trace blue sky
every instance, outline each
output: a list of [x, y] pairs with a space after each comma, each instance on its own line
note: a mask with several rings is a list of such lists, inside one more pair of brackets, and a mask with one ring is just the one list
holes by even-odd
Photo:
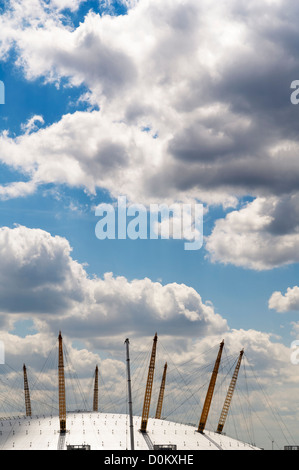
[[[299, 63], [291, 38], [285, 33], [293, 24], [292, 16], [281, 17], [280, 5], [273, 8], [271, 25], [266, 24], [267, 2], [262, 2], [266, 14], [261, 16], [256, 2], [238, 14], [233, 0], [215, 5], [209, 11], [193, 0], [158, 3], [120, 1], [116, 2], [77, 1], [78, 8], [59, 10], [55, 1], [30, 0], [36, 10], [18, 10], [22, 0], [2, 6], [0, 20], [0, 79], [5, 83], [6, 103], [0, 107], [0, 228], [9, 227], [0, 233], [0, 243], [9, 279], [19, 285], [25, 264], [32, 278], [24, 278], [19, 293], [3, 293], [3, 307], [0, 301], [2, 327], [25, 341], [27, 334], [54, 335], [55, 318], [71, 329], [66, 333], [72, 344], [98, 351], [103, 338], [86, 328], [90, 337], [83, 341], [78, 312], [82, 309], [92, 325], [102, 328], [114, 349], [120, 333], [113, 333], [113, 326], [127, 314], [128, 331], [140, 337], [151, 337], [155, 323], [174, 337], [184, 338], [184, 354], [190, 353], [188, 341], [199, 333], [201, 339], [215, 341], [227, 333], [233, 346], [245, 338], [254, 355], [262, 348], [264, 356], [257, 363], [260, 373], [270, 377], [274, 369], [278, 376], [289, 367], [288, 354], [291, 342], [298, 336], [299, 295], [297, 291], [299, 268], [298, 154], [299, 146], [296, 119], [299, 110], [288, 101], [288, 84], [298, 77]], [[203, 203], [205, 207], [204, 226], [205, 245], [200, 251], [184, 251], [184, 240], [98, 240], [95, 235], [96, 222], [95, 208], [98, 204], [115, 202], [118, 196], [127, 196], [131, 203], [176, 202]], [[38, 300], [25, 289], [29, 281], [32, 294], [39, 292], [41, 271], [46, 278], [44, 287], [51, 310], [36, 307]], [[15, 308], [14, 296], [32, 306], [32, 315]], [[174, 312], [165, 316], [167, 294], [171, 296]], [[125, 280], [106, 281], [105, 274], [110, 273]], [[110, 307], [115, 315], [109, 324], [106, 317]], [[114, 289], [119, 289], [119, 300], [109, 296]], [[62, 300], [59, 287], [65, 283], [66, 295]], [[57, 305], [51, 306], [52, 293], [57, 292]], [[216, 39], [212, 33], [216, 24], [221, 33]], [[143, 297], [146, 288], [152, 290], [153, 305], [150, 293]], [[34, 127], [25, 126], [35, 116]], [[30, 243], [36, 237], [36, 253]], [[20, 237], [21, 248], [13, 248]], [[24, 227], [24, 232], [15, 230], [16, 225]], [[163, 295], [157, 295], [156, 289], [164, 289]], [[58, 270], [66, 274], [62, 282]], [[88, 280], [78, 266], [86, 271]], [[254, 26], [260, 17], [260, 27]], [[99, 310], [97, 324], [95, 311]]]

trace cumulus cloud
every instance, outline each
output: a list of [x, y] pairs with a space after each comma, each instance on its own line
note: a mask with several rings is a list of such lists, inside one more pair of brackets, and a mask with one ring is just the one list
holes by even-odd
[[269, 300], [269, 308], [275, 310], [280, 313], [291, 311], [299, 311], [299, 287], [295, 285], [295, 287], [286, 289], [287, 290], [284, 296], [282, 292], [274, 292]]
[[[23, 172], [28, 176], [28, 181], [14, 187], [16, 197], [18, 188], [21, 196], [27, 187], [32, 188], [42, 184], [53, 183], [67, 184], [73, 187], [84, 187], [93, 195], [98, 187], [107, 188], [113, 195], [125, 194], [129, 193], [131, 197], [142, 202], [145, 197], [140, 184], [136, 184], [136, 180], [141, 182], [146, 167], [148, 178], [154, 178], [155, 170], [154, 165], [158, 165], [162, 158], [162, 149], [160, 145], [155, 145], [155, 140], [145, 132], [139, 132], [138, 129], [128, 127], [125, 123], [117, 122], [112, 123], [97, 111], [89, 112], [78, 112], [74, 114], [65, 115], [60, 122], [31, 134], [27, 132], [16, 139], [10, 137], [6, 132], [0, 140], [0, 145], [2, 156], [1, 161], [7, 165], [19, 169], [21, 164]], [[1, 186], [2, 197], [9, 197], [11, 186]]]
[[86, 279], [86, 274], [82, 266], [70, 258], [71, 249], [68, 242], [60, 237], [53, 237], [48, 233], [38, 229], [30, 230], [25, 227], [18, 227], [11, 229], [3, 226], [0, 230], [0, 250], [2, 262], [0, 272], [1, 285], [0, 310], [6, 313], [41, 313], [55, 314], [69, 309], [77, 302], [83, 302], [86, 294], [84, 283]]
[[[209, 203], [231, 203], [236, 196], [251, 194], [255, 196], [286, 194], [298, 190], [298, 145], [296, 108], [290, 105], [289, 86], [298, 71], [297, 57], [293, 46], [297, 32], [293, 15], [285, 15], [286, 7], [279, 1], [273, 6], [269, 23], [269, 1], [254, 2], [250, 8], [243, 2], [202, 2], [177, 0], [161, 2], [142, 0], [131, 5], [127, 15], [117, 17], [90, 12], [78, 27], [74, 28], [54, 9], [46, 10], [39, 5], [24, 24], [19, 15], [20, 2], [14, 2], [14, 8], [1, 16], [0, 40], [4, 54], [13, 44], [18, 52], [18, 62], [28, 79], [40, 77], [59, 83], [63, 77], [72, 86], [85, 85], [90, 89], [89, 98], [101, 108], [98, 118], [89, 120], [90, 136], [86, 135], [85, 141], [88, 148], [97, 150], [93, 140], [95, 134], [104, 136], [108, 125], [126, 146], [115, 152], [107, 146], [106, 154], [120, 168], [125, 181], [126, 195], [141, 202], [153, 194], [161, 198], [196, 198]], [[70, 117], [46, 132], [38, 131], [34, 143], [42, 152], [40, 158], [34, 153], [31, 159], [32, 168], [39, 168], [38, 174], [30, 175], [36, 188], [46, 179], [41, 168], [41, 159], [50, 161], [57, 171], [47, 171], [49, 181], [74, 185], [105, 188], [115, 196], [118, 192], [119, 182], [117, 176], [115, 184], [108, 178], [94, 178], [94, 168], [99, 158], [97, 152], [89, 155], [90, 166], [85, 164], [86, 152], [78, 153], [70, 146], [67, 159], [69, 178], [60, 165], [54, 148], [50, 159], [43, 141], [51, 133], [60, 148], [66, 134], [76, 140]], [[13, 139], [15, 158], [9, 158], [7, 142], [2, 138], [1, 159], [12, 165], [17, 164], [26, 174], [28, 155], [27, 141], [21, 137]], [[82, 113], [75, 116], [76, 128], [84, 129], [88, 119]], [[288, 2], [288, 11], [296, 12], [296, 6]]]
[[263, 270], [272, 269], [284, 265], [295, 263], [299, 261], [299, 228], [298, 205], [298, 195], [294, 195], [278, 198], [258, 198], [241, 209], [237, 211], [230, 212], [224, 219], [217, 220], [211, 235], [207, 238], [206, 247], [213, 262], [220, 262], [257, 270]]
[[148, 279], [128, 281], [125, 277], [116, 277], [108, 273], [102, 278], [89, 278], [83, 266], [71, 258], [71, 246], [65, 238], [53, 237], [45, 231], [20, 226], [12, 229], [6, 227], [0, 228], [0, 252], [2, 260], [0, 271], [1, 288], [0, 309], [3, 313], [34, 314], [42, 320], [44, 314], [54, 330], [58, 317], [62, 328], [71, 332], [76, 337], [117, 337], [127, 331], [144, 334], [150, 329], [156, 329], [169, 334], [176, 332], [182, 334], [201, 335], [226, 331], [227, 327], [226, 321], [216, 313], [211, 305], [203, 302], [200, 296], [194, 289], [182, 284], [173, 284], [163, 285]]

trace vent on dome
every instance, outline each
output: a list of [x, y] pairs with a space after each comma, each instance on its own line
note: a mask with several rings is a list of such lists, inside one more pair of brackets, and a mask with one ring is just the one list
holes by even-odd
[[89, 445], [81, 445], [83, 446], [78, 445], [74, 446], [75, 445], [68, 445], [67, 447], [67, 451], [91, 451], [91, 446]]
[[175, 445], [154, 445], [154, 450], [161, 451], [177, 451], [177, 446]]

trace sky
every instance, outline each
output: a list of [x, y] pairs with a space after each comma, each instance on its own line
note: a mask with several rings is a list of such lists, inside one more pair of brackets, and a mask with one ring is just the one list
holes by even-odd
[[[87, 368], [98, 362], [104, 376], [117, 372], [123, 356], [123, 341], [129, 336], [135, 351], [150, 343], [156, 331], [178, 364], [197, 359], [199, 352], [216, 347], [224, 337], [228, 355], [236, 355], [244, 347], [249, 361], [294, 438], [299, 443], [297, 400], [299, 366], [291, 362], [292, 346], [299, 333], [299, 187], [299, 138], [298, 134], [299, 108], [291, 102], [291, 82], [299, 79], [298, 32], [296, 19], [299, 7], [290, 0], [217, 1], [203, 0], [93, 0], [0, 0], [0, 80], [5, 84], [5, 104], [0, 106], [0, 327], [8, 364], [19, 370], [25, 359], [36, 374], [62, 330], [82, 381], [86, 378]], [[126, 196], [128, 204], [142, 204], [148, 211], [151, 204], [203, 204], [203, 247], [197, 251], [184, 251], [186, 239], [100, 240], [96, 237], [96, 208], [103, 203], [115, 205], [119, 196]], [[262, 446], [270, 446], [261, 429], [258, 434]], [[281, 434], [275, 438], [279, 447], [287, 444]], [[270, 416], [264, 418], [269, 428], [273, 426]]]

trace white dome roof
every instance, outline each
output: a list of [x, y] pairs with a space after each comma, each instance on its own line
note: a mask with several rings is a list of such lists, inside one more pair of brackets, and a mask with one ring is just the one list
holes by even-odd
[[[67, 432], [65, 436], [61, 436], [59, 432], [59, 420], [58, 416], [38, 417], [18, 417], [0, 420], [0, 450], [67, 450], [67, 446], [90, 446], [90, 450], [130, 450], [130, 442], [129, 419], [127, 415], [76, 412], [67, 414]], [[206, 431], [204, 435], [198, 433], [196, 428], [168, 421], [149, 419], [148, 426], [148, 436], [153, 445], [176, 445], [178, 450], [184, 451], [197, 450], [258, 450], [254, 447], [224, 435], [220, 435], [213, 432]], [[141, 417], [134, 417], [135, 450], [150, 450], [143, 434], [139, 432]]]

